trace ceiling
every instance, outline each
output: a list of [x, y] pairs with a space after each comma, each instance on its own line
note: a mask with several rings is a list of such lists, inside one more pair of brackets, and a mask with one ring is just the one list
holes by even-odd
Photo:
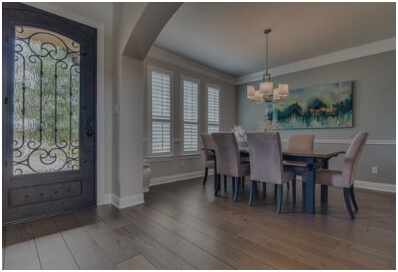
[[270, 68], [376, 41], [395, 37], [396, 13], [395, 3], [184, 3], [166, 25], [156, 40], [155, 45], [181, 56], [185, 57], [233, 76], [240, 76], [260, 71], [265, 69], [265, 36], [262, 31], [268, 27], [273, 30], [269, 35], [269, 64]]

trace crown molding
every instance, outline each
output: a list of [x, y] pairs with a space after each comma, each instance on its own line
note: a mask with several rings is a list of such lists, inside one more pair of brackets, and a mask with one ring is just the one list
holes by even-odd
[[182, 68], [188, 69], [188, 70], [202, 74], [215, 79], [220, 80], [226, 83], [236, 85], [237, 82], [235, 77], [219, 71], [184, 57], [178, 55], [164, 49], [160, 48], [156, 46], [152, 46], [150, 50], [147, 55], [148, 56], [168, 63], [173, 64]]
[[[273, 77], [314, 68], [345, 61], [358, 58], [372, 55], [385, 52], [396, 50], [396, 37], [391, 38], [346, 49], [315, 57], [284, 65], [270, 69], [270, 73], [271, 73]], [[265, 71], [258, 72], [242, 76], [237, 79], [237, 85], [243, 84], [255, 81], [261, 80]]]

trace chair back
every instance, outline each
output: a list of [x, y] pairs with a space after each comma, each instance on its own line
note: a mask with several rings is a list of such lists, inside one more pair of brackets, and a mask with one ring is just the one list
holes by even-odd
[[217, 165], [217, 173], [223, 175], [229, 176], [238, 177], [238, 173], [240, 165], [240, 153], [237, 140], [235, 134], [231, 132], [232, 133], [212, 133], [212, 135], [215, 147], [215, 153]]
[[348, 187], [352, 185], [356, 176], [357, 167], [358, 165], [361, 154], [366, 144], [366, 142], [369, 136], [369, 132], [359, 132], [355, 137], [349, 147], [345, 155], [345, 158], [343, 163], [342, 172], [342, 176]]
[[267, 182], [277, 184], [282, 184], [283, 166], [283, 159], [281, 143], [279, 132], [256, 132], [254, 133], [248, 133], [247, 136], [248, 143], [250, 156], [250, 165], [251, 179], [256, 181]]
[[[214, 144], [213, 139], [211, 134], [202, 134], [201, 137], [202, 143], [202, 147], [205, 148], [210, 148], [208, 149], [214, 148]], [[205, 160], [208, 161], [214, 160], [214, 154], [212, 151], [208, 150], [204, 150]]]
[[304, 152], [313, 153], [314, 149], [314, 141], [315, 135], [313, 134], [294, 134], [289, 137], [287, 149], [290, 151], [299, 152]]

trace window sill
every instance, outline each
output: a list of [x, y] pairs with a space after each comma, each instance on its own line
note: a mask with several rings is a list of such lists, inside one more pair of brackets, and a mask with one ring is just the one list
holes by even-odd
[[153, 156], [151, 156], [146, 158], [146, 162], [150, 163], [153, 162], [171, 161], [174, 159], [174, 154], [172, 154], [170, 155]]
[[180, 158], [181, 160], [192, 159], [196, 159], [200, 157], [201, 155], [201, 153], [186, 153], [184, 154], [180, 154]]

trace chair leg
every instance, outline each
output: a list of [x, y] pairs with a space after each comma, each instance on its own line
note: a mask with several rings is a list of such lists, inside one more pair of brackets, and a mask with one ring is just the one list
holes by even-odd
[[242, 187], [243, 191], [245, 188], [245, 177], [244, 175], [241, 179], [241, 180], [242, 185], [241, 183]]
[[219, 191], [220, 191], [220, 178], [221, 178], [219, 174], [218, 174], [216, 175], [215, 176], [215, 196], [217, 196]]
[[258, 187], [257, 180], [254, 184], [254, 195], [257, 196], [258, 194]]
[[306, 184], [303, 180], [302, 185], [302, 208], [305, 209], [306, 203]]
[[321, 185], [321, 203], [327, 203], [328, 201], [328, 186], [326, 185]]
[[237, 199], [239, 194], [239, 190], [241, 178], [239, 177], [238, 177], [235, 184], [235, 193], [234, 195], [233, 202], [237, 202]]
[[282, 185], [277, 185], [278, 194], [277, 205], [277, 213], [280, 214], [282, 206], [282, 202], [283, 190], [283, 185], [281, 184]]
[[346, 206], [349, 213], [352, 219], [356, 219], [355, 218], [351, 205], [350, 194], [350, 188], [344, 188], [344, 197]]
[[275, 184], [274, 187], [274, 195], [276, 196], [277, 195], [277, 191], [278, 185]]
[[206, 166], [205, 170], [205, 174], [204, 178], [203, 185], [205, 185], [207, 180], [208, 174], [208, 169]]
[[227, 191], [227, 177], [228, 176], [224, 175], [224, 188], [225, 194]]
[[290, 188], [290, 184], [291, 183], [287, 182], [287, 187], [288, 191]]
[[263, 198], [266, 198], [266, 184], [267, 183], [263, 182]]
[[249, 206], [252, 206], [253, 200], [253, 196], [255, 189], [256, 184], [257, 182], [253, 180], [251, 182], [250, 189], [249, 202]]
[[296, 179], [293, 179], [292, 182], [292, 188], [293, 200], [293, 204], [296, 204]]
[[235, 188], [236, 178], [234, 177], [232, 177], [232, 184], [233, 194], [235, 192]]
[[354, 189], [353, 184], [350, 188], [350, 194], [351, 200], [356, 211], [358, 211], [358, 207], [356, 201], [354, 193]]

